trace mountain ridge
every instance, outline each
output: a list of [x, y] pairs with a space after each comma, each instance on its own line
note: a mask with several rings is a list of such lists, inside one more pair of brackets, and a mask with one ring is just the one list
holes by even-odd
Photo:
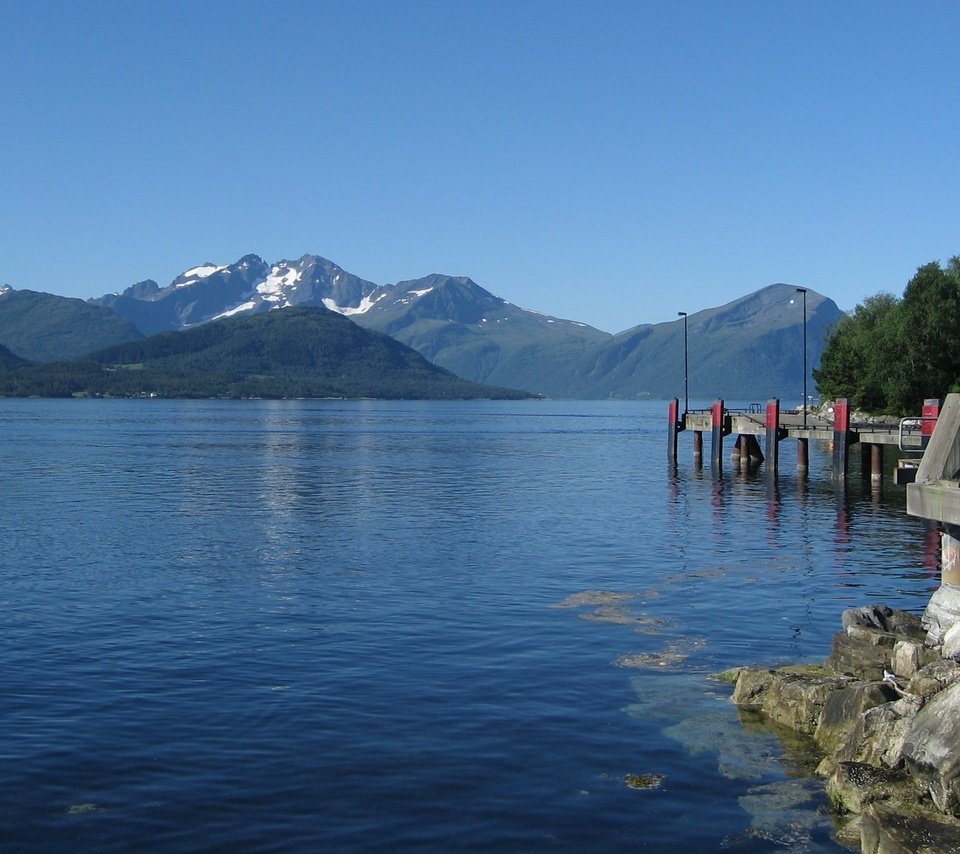
[[[192, 328], [212, 320], [261, 314], [285, 306], [314, 306], [329, 309], [368, 329], [390, 335], [445, 369], [472, 381], [555, 397], [612, 398], [666, 397], [678, 394], [683, 385], [683, 321], [636, 325], [613, 335], [582, 323], [521, 308], [465, 277], [437, 273], [384, 285], [359, 278], [322, 256], [304, 254], [299, 259], [270, 263], [250, 253], [232, 264], [221, 265], [208, 261], [184, 271], [163, 289], [148, 278], [118, 293], [88, 301], [131, 322], [142, 335]], [[757, 397], [796, 394], [803, 385], [801, 357], [804, 321], [795, 286], [777, 282], [718, 306], [691, 313], [687, 318], [689, 337], [689, 387], [693, 396]], [[808, 374], [817, 363], [827, 330], [844, 315], [832, 300], [807, 289]], [[0, 342], [21, 356], [3, 337], [0, 317]]]

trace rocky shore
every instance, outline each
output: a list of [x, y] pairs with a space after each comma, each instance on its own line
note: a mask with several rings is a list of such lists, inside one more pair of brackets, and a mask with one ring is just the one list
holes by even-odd
[[743, 667], [724, 674], [735, 683], [732, 701], [742, 708], [759, 711], [770, 720], [812, 737], [822, 758], [816, 771], [827, 778], [827, 792], [838, 823], [837, 840], [853, 849], [872, 854], [942, 854], [960, 851], [960, 589], [945, 584], [932, 598], [923, 617], [876, 604], [844, 611], [841, 631], [835, 636], [831, 653], [822, 665], [800, 665], [771, 669]]

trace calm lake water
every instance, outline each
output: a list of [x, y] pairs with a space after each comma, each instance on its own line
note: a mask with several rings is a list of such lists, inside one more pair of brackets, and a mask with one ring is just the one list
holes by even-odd
[[[836, 851], [819, 781], [801, 773], [769, 730], [743, 725], [725, 687], [708, 676], [732, 665], [823, 660], [846, 607], [878, 601], [920, 613], [938, 580], [936, 533], [904, 514], [904, 492], [887, 483], [879, 496], [854, 475], [845, 495], [831, 484], [826, 449], [812, 445], [809, 480], [797, 479], [792, 443], [784, 441], [778, 483], [727, 469], [721, 481], [693, 468], [691, 437], [683, 435], [677, 470], [666, 462], [666, 403], [205, 402], [0, 400], [0, 679], [0, 848], [13, 851], [426, 851], [463, 850]], [[637, 775], [651, 788], [632, 788], [627, 775]]]

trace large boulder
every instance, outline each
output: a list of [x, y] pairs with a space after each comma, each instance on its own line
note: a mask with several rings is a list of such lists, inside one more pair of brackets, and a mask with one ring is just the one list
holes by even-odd
[[866, 681], [879, 681], [883, 679], [884, 671], [891, 669], [894, 650], [898, 641], [902, 639], [897, 635], [883, 630], [851, 625], [846, 631], [835, 634], [831, 653], [824, 665], [835, 674], [851, 676]]
[[943, 659], [934, 661], [920, 669], [908, 682], [906, 690], [909, 694], [916, 696], [925, 701], [960, 679], [960, 664], [956, 661]]
[[908, 776], [904, 771], [877, 768], [869, 764], [860, 762], [840, 762], [827, 782], [826, 790], [831, 803], [836, 811], [842, 813], [862, 813], [867, 805], [880, 801], [903, 802], [909, 803], [917, 801]]
[[941, 654], [943, 658], [955, 660], [960, 659], [960, 622], [956, 622], [943, 633]]
[[917, 703], [912, 697], [905, 697], [898, 700], [882, 704], [866, 710], [857, 718], [850, 730], [842, 736], [833, 754], [824, 757], [818, 768], [819, 773], [827, 775], [832, 773], [840, 761], [853, 761], [867, 763], [879, 768], [896, 769], [903, 767], [903, 744], [912, 719], [917, 710]]
[[914, 717], [907, 731], [903, 746], [903, 754], [907, 767], [926, 790], [939, 810], [955, 815], [960, 815], [960, 752], [957, 748], [960, 743], [960, 683], [954, 683], [932, 697]]
[[870, 682], [868, 683], [856, 683], [836, 689], [826, 697], [814, 735], [816, 743], [826, 754], [833, 754], [849, 732], [855, 728], [866, 710], [897, 700], [899, 696], [893, 686], [885, 682]]
[[880, 604], [874, 604], [845, 610], [841, 617], [842, 627], [849, 633], [852, 628], [862, 628], [909, 637], [922, 638], [925, 631], [921, 618], [911, 613]]
[[769, 668], [758, 668], [742, 667], [737, 670], [732, 700], [735, 705], [758, 710], [762, 709], [764, 697], [777, 677], [777, 671]]
[[894, 645], [890, 669], [896, 676], [909, 679], [925, 665], [938, 659], [936, 652], [920, 641], [914, 640], [900, 640]]
[[861, 816], [861, 854], [949, 854], [960, 851], [960, 829], [954, 821], [921, 808], [905, 808], [901, 805], [893, 806], [883, 802], [867, 806]]
[[852, 683], [850, 678], [828, 673], [818, 666], [785, 667], [777, 670], [744, 668], [740, 671], [732, 699], [735, 704], [760, 710], [771, 720], [803, 733], [812, 735], [817, 729], [823, 709], [831, 693]]
[[922, 620], [923, 625], [927, 632], [927, 643], [932, 646], [940, 646], [948, 629], [960, 621], [960, 587], [945, 582], [930, 598]]
[[911, 613], [881, 605], [870, 605], [845, 610], [842, 615], [843, 632], [835, 634], [831, 653], [824, 665], [834, 673], [849, 675], [867, 681], [880, 681], [888, 669], [907, 678], [928, 660], [922, 649], [925, 638], [925, 631], [921, 618]]

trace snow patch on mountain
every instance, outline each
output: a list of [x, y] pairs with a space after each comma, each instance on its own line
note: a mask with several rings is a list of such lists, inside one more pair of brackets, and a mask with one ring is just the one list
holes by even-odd
[[370, 310], [378, 301], [384, 298], [387, 294], [381, 294], [376, 297], [369, 295], [362, 298], [359, 305], [355, 307], [338, 305], [333, 299], [329, 298], [322, 299], [322, 303], [327, 309], [346, 316], [364, 314]]
[[13, 290], [11, 286], [4, 284], [0, 284], [0, 296], [1, 296], [10, 292]]
[[415, 300], [429, 293], [435, 289], [432, 286], [424, 289], [407, 291], [405, 296], [396, 300], [397, 304], [406, 305], [410, 304]]
[[208, 263], [191, 269], [181, 274], [173, 283], [174, 288], [181, 288], [193, 285], [204, 279], [220, 271], [228, 269], [227, 266], [219, 266]]
[[270, 273], [264, 281], [257, 285], [256, 290], [262, 295], [265, 300], [285, 305], [289, 304], [289, 299], [287, 291], [295, 287], [300, 280], [303, 272], [287, 265], [273, 265]]
[[211, 263], [207, 263], [184, 272], [181, 278], [195, 278], [200, 279], [205, 278], [227, 268], [226, 266], [218, 266]]
[[209, 319], [212, 321], [226, 318], [252, 310], [256, 307], [256, 302], [252, 301], [248, 301], [233, 308], [225, 311]]

